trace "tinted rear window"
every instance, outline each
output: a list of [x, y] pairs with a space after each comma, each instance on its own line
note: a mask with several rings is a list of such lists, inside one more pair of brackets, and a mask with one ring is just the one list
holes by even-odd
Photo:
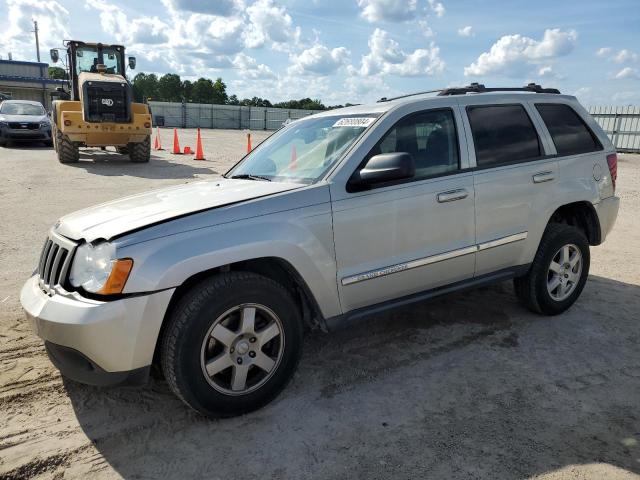
[[536, 104], [536, 107], [547, 127], [555, 145], [558, 155], [570, 155], [590, 152], [602, 149], [602, 146], [595, 136], [576, 112], [572, 108], [567, 105], [559, 104]]
[[519, 105], [468, 106], [467, 111], [475, 145], [477, 167], [485, 167], [500, 164], [531, 160], [541, 157], [541, 148], [537, 133], [523, 106]]

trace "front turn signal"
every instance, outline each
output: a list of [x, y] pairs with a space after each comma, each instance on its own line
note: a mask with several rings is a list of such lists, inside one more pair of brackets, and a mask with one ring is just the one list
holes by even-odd
[[123, 290], [133, 266], [133, 260], [129, 258], [121, 259], [115, 261], [109, 277], [103, 287], [97, 293], [104, 295], [120, 294]]

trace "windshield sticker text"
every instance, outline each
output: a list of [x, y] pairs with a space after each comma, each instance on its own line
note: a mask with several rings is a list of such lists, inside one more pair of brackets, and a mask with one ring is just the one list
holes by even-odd
[[333, 127], [367, 127], [372, 124], [375, 118], [371, 117], [351, 117], [349, 118], [342, 118], [337, 121], [333, 124]]

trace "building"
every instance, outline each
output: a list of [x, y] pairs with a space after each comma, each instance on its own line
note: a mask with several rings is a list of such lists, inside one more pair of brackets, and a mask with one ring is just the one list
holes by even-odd
[[62, 87], [67, 85], [66, 80], [51, 79], [48, 75], [48, 64], [44, 63], [20, 61], [8, 60], [0, 60], [0, 98], [7, 97], [14, 99], [40, 101], [48, 111], [51, 105], [51, 93], [56, 91], [57, 87]]

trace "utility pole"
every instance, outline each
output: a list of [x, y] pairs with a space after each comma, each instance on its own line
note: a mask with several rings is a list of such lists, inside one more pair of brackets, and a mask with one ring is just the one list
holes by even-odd
[[34, 26], [35, 39], [36, 43], [37, 60], [40, 64], [41, 59], [40, 58], [39, 39], [38, 34], [38, 25], [36, 20], [33, 20]]

